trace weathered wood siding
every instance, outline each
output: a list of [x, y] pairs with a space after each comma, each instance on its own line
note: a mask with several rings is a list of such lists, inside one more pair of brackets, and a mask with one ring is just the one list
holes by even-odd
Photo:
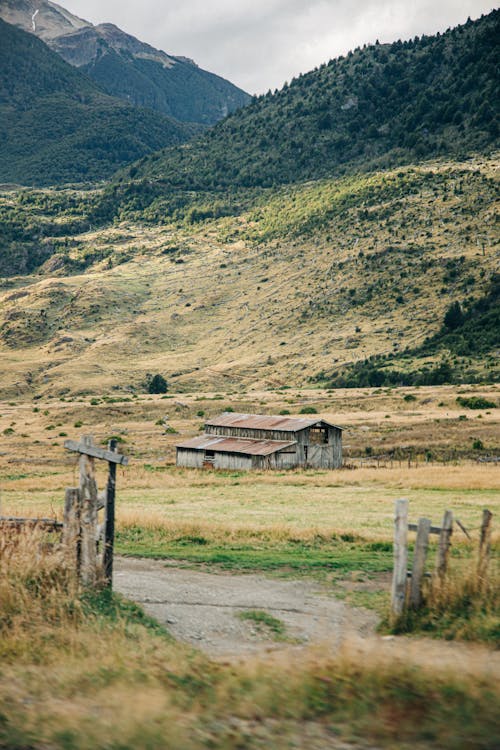
[[252, 469], [252, 457], [241, 454], [216, 452], [213, 464], [215, 469], [247, 470]]
[[[288, 448], [268, 456], [252, 456], [241, 454], [214, 451], [212, 460], [208, 464], [217, 469], [233, 469], [237, 470], [260, 469], [286, 469], [298, 466], [308, 466], [316, 468], [330, 469], [341, 468], [343, 459], [342, 452], [342, 430], [332, 426], [325, 426], [325, 442], [318, 442], [317, 433], [311, 442], [311, 427], [295, 432], [272, 430], [256, 430], [249, 428], [207, 426], [207, 432], [212, 435], [270, 440], [294, 440], [298, 445], [293, 449]], [[177, 466], [203, 468], [206, 463], [205, 450], [177, 448]]]
[[191, 450], [187, 449], [177, 448], [177, 455], [176, 462], [177, 466], [188, 468], [203, 468], [204, 451]]
[[289, 441], [293, 441], [295, 433], [288, 431], [284, 431], [264, 429], [260, 429], [244, 428], [232, 426], [214, 426], [207, 424], [205, 427], [205, 432], [211, 435], [240, 438], [249, 438], [266, 440]]
[[247, 470], [252, 468], [252, 458], [241, 454], [216, 452], [211, 460], [207, 462], [204, 450], [188, 449], [178, 448], [176, 462], [177, 466], [188, 468], [195, 468], [202, 469], [207, 465], [217, 469], [224, 469]]

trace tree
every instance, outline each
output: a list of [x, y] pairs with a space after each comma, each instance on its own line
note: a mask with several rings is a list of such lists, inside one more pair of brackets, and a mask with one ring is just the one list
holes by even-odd
[[148, 392], [152, 394], [163, 394], [167, 392], [168, 388], [167, 382], [163, 376], [159, 374], [155, 374], [151, 379], [148, 386]]
[[456, 302], [451, 303], [445, 314], [444, 319], [444, 327], [450, 330], [455, 330], [463, 325], [464, 319], [463, 311], [459, 302], [455, 301]]

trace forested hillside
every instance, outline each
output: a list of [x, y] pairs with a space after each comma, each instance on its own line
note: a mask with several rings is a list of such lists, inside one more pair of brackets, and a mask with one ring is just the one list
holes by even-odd
[[444, 155], [463, 156], [470, 152], [487, 149], [498, 140], [498, 40], [500, 36], [500, 11], [494, 11], [487, 16], [438, 35], [384, 45], [378, 43], [355, 51], [294, 80], [280, 91], [256, 98], [252, 105], [232, 115], [194, 143], [146, 158], [124, 174], [123, 179], [156, 178], [165, 182], [165, 189], [218, 189], [237, 186], [270, 186], [338, 174], [350, 167], [377, 168]]
[[0, 20], [0, 183], [13, 182], [25, 185], [41, 185], [99, 180], [110, 176], [116, 169], [156, 149], [187, 140], [196, 132], [195, 126], [184, 125], [151, 111], [134, 107], [105, 94], [87, 77], [70, 66], [38, 39]]

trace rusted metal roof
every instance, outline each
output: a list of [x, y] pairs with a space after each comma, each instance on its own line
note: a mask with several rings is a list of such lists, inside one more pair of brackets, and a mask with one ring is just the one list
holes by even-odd
[[283, 431], [296, 432], [317, 425], [327, 425], [342, 430], [343, 428], [337, 426], [320, 418], [305, 418], [282, 416], [243, 414], [229, 412], [225, 412], [221, 415], [206, 422], [206, 427], [234, 427], [246, 429], [276, 430]]
[[266, 456], [296, 445], [296, 441], [278, 441], [222, 437], [204, 434], [175, 446], [179, 449], [202, 450], [208, 450], [217, 452], [234, 453], [249, 455], [257, 455]]

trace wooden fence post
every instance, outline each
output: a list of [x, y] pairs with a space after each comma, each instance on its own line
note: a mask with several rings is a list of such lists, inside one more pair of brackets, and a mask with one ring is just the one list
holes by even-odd
[[394, 559], [394, 565], [391, 600], [391, 608], [393, 616], [397, 617], [401, 615], [405, 608], [406, 600], [408, 555], [407, 544], [408, 520], [408, 499], [398, 499], [395, 505]]
[[493, 514], [487, 509], [483, 510], [479, 547], [478, 570], [478, 575], [481, 579], [485, 577], [488, 569], [491, 547], [492, 520]]
[[81, 548], [81, 496], [78, 488], [67, 488], [65, 496], [64, 521], [63, 526], [63, 542], [70, 565], [74, 566], [78, 579], [80, 576]]
[[[83, 454], [80, 457], [80, 491], [82, 507], [81, 514], [81, 581], [84, 586], [94, 586], [97, 579], [97, 549], [96, 544], [97, 522], [97, 507], [98, 503], [94, 461], [93, 457]], [[94, 443], [91, 436], [85, 436], [82, 441], [84, 445], [90, 446]]]
[[419, 518], [412, 570], [410, 597], [410, 604], [412, 608], [416, 609], [421, 605], [422, 593], [421, 588], [423, 575], [425, 570], [425, 563], [428, 547], [431, 524], [430, 519], [424, 518]]
[[[113, 570], [114, 539], [115, 533], [115, 505], [116, 483], [116, 463], [108, 462], [109, 470], [106, 494], [105, 521], [105, 533], [103, 563], [105, 581], [108, 586], [112, 588]], [[108, 450], [112, 452], [117, 452], [117, 441], [113, 439], [109, 441]]]
[[453, 531], [453, 513], [447, 509], [444, 514], [439, 538], [436, 562], [436, 573], [441, 580], [446, 575], [449, 551], [451, 544], [451, 538]]

